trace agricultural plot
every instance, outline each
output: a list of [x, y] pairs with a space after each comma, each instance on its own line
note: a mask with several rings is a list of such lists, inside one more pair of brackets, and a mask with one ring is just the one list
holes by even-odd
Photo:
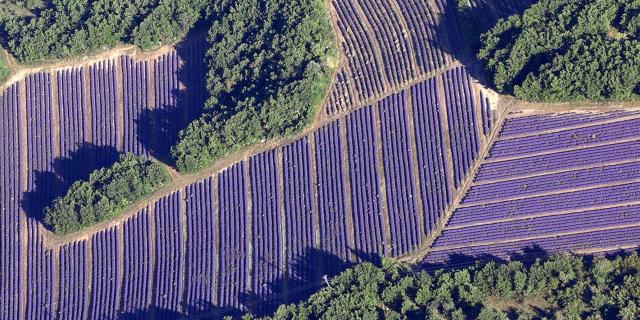
[[30, 320], [49, 319], [55, 319], [56, 314], [54, 296], [54, 290], [55, 284], [58, 278], [55, 268], [54, 253], [52, 249], [45, 248], [43, 240], [42, 228], [36, 220], [29, 220], [27, 228], [28, 238], [27, 249], [29, 253], [27, 260], [27, 274], [26, 303], [25, 318]]
[[640, 224], [637, 203], [640, 199], [640, 157], [634, 150], [640, 133], [635, 110], [595, 113], [572, 113], [537, 115], [513, 115], [505, 120], [501, 133], [478, 172], [474, 182], [440, 236], [436, 240], [425, 262], [432, 263], [471, 260], [477, 258], [489, 259], [539, 255], [563, 251], [593, 253], [637, 247], [639, 243], [635, 233]]
[[59, 264], [58, 305], [57, 316], [64, 319], [81, 319], [86, 318], [88, 302], [87, 289], [89, 283], [87, 259], [88, 251], [87, 244], [85, 240], [65, 245], [60, 249]]
[[122, 275], [122, 271], [120, 263], [122, 250], [120, 242], [121, 237], [119, 232], [119, 228], [115, 227], [95, 234], [91, 239], [92, 245], [92, 263], [91, 292], [90, 296], [91, 306], [89, 317], [91, 319], [111, 319], [116, 318], [119, 308], [120, 286]]

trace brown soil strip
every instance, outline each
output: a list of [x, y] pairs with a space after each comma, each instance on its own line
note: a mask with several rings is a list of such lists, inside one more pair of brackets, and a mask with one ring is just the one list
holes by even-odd
[[602, 231], [615, 230], [628, 228], [635, 227], [640, 227], [640, 223], [632, 223], [630, 224], [621, 224], [623, 225], [605, 227], [584, 229], [579, 231], [568, 232], [564, 232], [540, 236], [525, 237], [505, 240], [497, 241], [479, 242], [469, 243], [462, 245], [443, 246], [435, 248], [432, 248], [432, 252], [438, 252], [443, 251], [460, 249], [472, 247], [483, 246], [488, 246], [526, 241], [560, 237], [573, 235], [590, 233]]
[[316, 152], [315, 137], [315, 133], [310, 133], [307, 138], [310, 146], [311, 157], [310, 158], [311, 177], [312, 181], [311, 181], [313, 193], [313, 214], [314, 236], [315, 242], [314, 244], [315, 248], [321, 248], [320, 237], [320, 227], [318, 189], [318, 178]]
[[542, 213], [535, 214], [531, 214], [522, 216], [485, 221], [470, 223], [448, 227], [445, 228], [445, 230], [450, 230], [461, 229], [471, 227], [495, 224], [509, 222], [539, 218], [554, 216], [558, 216], [568, 214], [573, 214], [597, 210], [630, 206], [635, 205], [639, 205], [640, 201], [630, 201], [626, 202], [622, 202], [608, 205], [603, 205], [595, 206], [573, 209]]
[[[449, 186], [454, 186], [454, 174], [453, 153], [451, 139], [451, 131], [449, 127], [449, 115], [447, 111], [447, 104], [446, 100], [444, 84], [444, 80], [442, 76], [437, 76], [438, 94], [438, 105], [440, 113], [442, 117], [442, 122], [444, 129], [444, 140], [446, 157], [447, 175], [447, 182]], [[453, 188], [450, 190], [455, 194], [456, 190]]]
[[155, 273], [157, 272], [156, 255], [157, 243], [156, 226], [155, 203], [149, 203], [148, 209], [149, 221], [149, 233], [150, 253], [149, 257], [150, 271], [148, 285], [148, 290], [147, 297], [151, 304], [153, 304], [154, 298], [157, 293], [155, 289]]
[[582, 255], [595, 254], [599, 253], [616, 251], [621, 250], [627, 250], [640, 248], [640, 245], [626, 245], [622, 246], [602, 247], [596, 247], [588, 249], [584, 249], [576, 250], [573, 252], [578, 255]]
[[252, 190], [253, 186], [251, 183], [251, 178], [249, 170], [249, 162], [247, 159], [243, 167], [244, 171], [243, 173], [245, 181], [246, 200], [247, 230], [248, 247], [247, 250], [247, 277], [248, 281], [245, 283], [247, 292], [252, 292], [252, 287], [251, 285], [253, 277], [253, 255], [255, 248], [252, 240], [253, 238], [254, 227], [253, 224], [253, 207]]
[[61, 122], [59, 104], [59, 98], [58, 88], [59, 84], [57, 80], [57, 72], [50, 72], [51, 80], [51, 100], [52, 116], [53, 138], [54, 142], [53, 149], [53, 155], [54, 159], [61, 157], [61, 149], [60, 130]]
[[[26, 83], [23, 78], [19, 84], [20, 99], [19, 103], [20, 123], [17, 124], [21, 127], [19, 141], [21, 165], [21, 192], [23, 193], [27, 191], [28, 162], [27, 141], [27, 119], [26, 98]], [[21, 315], [26, 319], [27, 291], [28, 255], [28, 225], [27, 213], [21, 205], [20, 210], [21, 236], [21, 252], [26, 253], [21, 255], [21, 301]]]
[[117, 277], [116, 275], [117, 282], [115, 286], [116, 288], [115, 301], [115, 305], [118, 311], [122, 303], [122, 298], [121, 293], [123, 284], [124, 266], [124, 252], [125, 248], [124, 233], [124, 223], [116, 227], [116, 234], [119, 247], [117, 254], [118, 269], [116, 271]]
[[123, 76], [123, 68], [121, 58], [117, 57], [113, 59], [116, 69], [116, 81], [117, 89], [116, 87], [117, 101], [116, 111], [117, 117], [117, 122], [116, 126], [118, 134], [119, 141], [117, 141], [119, 150], [122, 151], [124, 150], [125, 139], [124, 134], [124, 103]]
[[391, 235], [391, 222], [388, 203], [385, 173], [384, 169], [382, 137], [381, 128], [381, 118], [379, 104], [375, 104], [373, 107], [373, 111], [375, 124], [375, 141], [377, 141], [375, 148], [376, 148], [377, 166], [378, 169], [381, 210], [383, 214], [383, 218], [385, 230], [385, 254], [391, 256], [395, 252]]
[[148, 106], [150, 110], [152, 110], [156, 108], [156, 85], [155, 60], [148, 60], [149, 75], [148, 79], [149, 101], [148, 100], [149, 105]]
[[84, 311], [81, 319], [88, 319], [89, 311], [89, 307], [92, 305], [91, 296], [93, 273], [92, 267], [94, 262], [93, 257], [93, 243], [90, 238], [87, 242], [87, 256], [86, 260], [87, 276], [87, 281], [85, 293], [85, 297], [84, 301], [86, 301]]
[[424, 223], [424, 214], [425, 216], [424, 203], [425, 199], [422, 199], [421, 184], [419, 173], [419, 163], [418, 161], [416, 135], [413, 108], [413, 96], [411, 90], [408, 90], [407, 94], [406, 109], [408, 130], [409, 132], [410, 150], [410, 154], [412, 166], [412, 172], [414, 184], [413, 196], [416, 201], [419, 227], [420, 233], [420, 237], [423, 238], [426, 236], [426, 231]]
[[85, 114], [86, 112], [85, 119], [86, 119], [85, 123], [87, 135], [85, 140], [89, 143], [93, 143], [93, 137], [92, 108], [92, 104], [91, 100], [92, 95], [90, 79], [89, 64], [85, 63], [83, 66], [84, 88], [83, 87], [85, 98]]
[[487, 180], [477, 181], [474, 182], [474, 186], [488, 185], [502, 182], [513, 181], [521, 180], [530, 178], [562, 173], [582, 170], [589, 169], [593, 169], [607, 167], [611, 166], [624, 164], [633, 163], [640, 161], [639, 159], [626, 159], [626, 160], [606, 162], [607, 163], [599, 163], [580, 166], [556, 170], [552, 170], [537, 172], [537, 173], [520, 176], [503, 178]]
[[496, 113], [495, 126], [490, 135], [487, 143], [481, 148], [477, 158], [470, 170], [468, 175], [462, 182], [458, 192], [454, 194], [452, 203], [447, 209], [442, 217], [438, 222], [435, 229], [423, 242], [418, 250], [410, 254], [403, 256], [398, 260], [412, 263], [416, 263], [424, 259], [430, 251], [433, 243], [437, 237], [441, 234], [451, 218], [453, 214], [462, 201], [471, 185], [479, 168], [491, 147], [497, 137], [504, 122], [504, 115], [508, 112], [510, 105], [500, 107], [499, 111]]
[[630, 116], [622, 117], [612, 119], [608, 119], [600, 121], [594, 122], [584, 123], [552, 129], [527, 133], [504, 136], [501, 136], [499, 140], [510, 140], [529, 137], [534, 137], [543, 135], [573, 130], [582, 128], [595, 127], [608, 124], [629, 120], [640, 119], [640, 115], [634, 115]]
[[[61, 276], [62, 270], [60, 270], [60, 259], [61, 247], [51, 249], [52, 258], [54, 262], [54, 271], [53, 269], [54, 276], [53, 289], [52, 306], [52, 310], [56, 310], [56, 312], [59, 312], [58, 308], [60, 303], [60, 291], [59, 293], [60, 288]], [[38, 225], [40, 232], [44, 231], [43, 225]]]
[[480, 207], [488, 205], [506, 202], [529, 199], [542, 197], [545, 196], [556, 195], [568, 193], [572, 193], [584, 191], [601, 188], [625, 185], [640, 182], [640, 179], [633, 179], [629, 180], [607, 183], [595, 184], [576, 188], [556, 190], [531, 194], [524, 195], [522, 196], [506, 197], [498, 199], [478, 202], [474, 202], [470, 204], [461, 203], [458, 208]]
[[349, 248], [353, 249], [350, 253], [350, 262], [356, 262], [357, 258], [355, 254], [356, 245], [355, 244], [355, 228], [353, 215], [352, 198], [352, 189], [350, 177], [349, 149], [348, 145], [347, 128], [346, 117], [342, 117], [339, 121], [341, 139], [344, 152], [342, 158], [342, 172], [344, 184], [345, 198], [345, 202], [348, 226], [347, 227], [349, 234]]
[[640, 137], [633, 137], [631, 138], [626, 138], [585, 145], [578, 146], [561, 149], [557, 149], [547, 150], [539, 152], [531, 153], [524, 155], [518, 155], [495, 158], [489, 158], [485, 159], [484, 163], [493, 163], [510, 161], [522, 159], [526, 158], [530, 158], [543, 155], [549, 155], [579, 150], [611, 145], [629, 142], [640, 141]]
[[582, 101], [558, 103], [538, 103], [523, 101], [518, 101], [518, 104], [510, 111], [513, 112], [547, 113], [570, 112], [568, 111], [577, 112], [602, 111], [613, 110], [622, 110], [620, 109], [635, 111], [639, 110], [640, 108], [637, 102], [604, 102]]
[[[213, 269], [214, 271], [213, 288], [217, 288], [219, 284], [219, 278], [220, 252], [221, 245], [220, 242], [221, 237], [220, 234], [220, 220], [219, 187], [218, 185], [219, 181], [219, 175], [217, 174], [212, 177], [212, 181], [213, 187], [212, 197], [214, 197], [213, 206], [214, 221], [213, 226], [210, 226], [215, 229], [214, 236], [214, 250], [213, 261], [214, 265]], [[213, 292], [213, 301], [218, 301], [218, 290], [216, 289]]]

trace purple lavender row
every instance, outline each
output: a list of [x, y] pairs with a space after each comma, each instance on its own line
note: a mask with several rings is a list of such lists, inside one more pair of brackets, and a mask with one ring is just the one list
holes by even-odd
[[59, 296], [57, 315], [58, 319], [85, 319], [87, 315], [87, 311], [86, 307], [88, 303], [87, 288], [89, 282], [88, 275], [87, 257], [88, 253], [87, 244], [84, 240], [65, 245], [60, 249], [59, 262], [59, 277], [58, 298]]
[[385, 71], [388, 82], [395, 85], [399, 85], [408, 81], [413, 78], [416, 72], [413, 68], [410, 57], [413, 53], [400, 23], [402, 18], [396, 15], [389, 5], [384, 5], [380, 2], [376, 1], [360, 0], [354, 0], [358, 2], [364, 13], [364, 17], [372, 27], [372, 30], [380, 47]]
[[[281, 220], [280, 215], [280, 199], [278, 188], [280, 184], [278, 166], [277, 150], [271, 150], [254, 156], [249, 160], [252, 192], [252, 220], [253, 266], [252, 291], [258, 299], [267, 300], [276, 293], [275, 289], [277, 281], [281, 279], [283, 263]], [[265, 303], [258, 306], [263, 310], [255, 310], [254, 312], [264, 311], [268, 307]], [[274, 304], [279, 303], [275, 299]]]
[[512, 197], [527, 196], [547, 192], [591, 186], [592, 185], [627, 181], [640, 178], [640, 162], [628, 163], [570, 171], [526, 178], [473, 186], [466, 195], [464, 200], [464, 204], [471, 204], [477, 202], [495, 200], [507, 197]]
[[181, 305], [182, 299], [184, 274], [183, 253], [182, 247], [183, 243], [183, 227], [181, 218], [182, 206], [182, 191], [177, 191], [159, 200], [155, 204], [155, 262], [154, 285], [154, 301], [153, 306], [163, 312], [174, 312], [178, 313], [182, 311]]
[[21, 308], [24, 297], [22, 293], [20, 281], [22, 277], [21, 263], [25, 258], [21, 250], [22, 241], [20, 215], [21, 215], [20, 204], [22, 197], [22, 151], [21, 120], [23, 116], [20, 111], [20, 85], [14, 84], [3, 92], [0, 98], [0, 152], [0, 182], [2, 186], [0, 190], [0, 251], [3, 257], [0, 261], [0, 319], [22, 319]]
[[348, 77], [346, 73], [346, 68], [342, 67], [337, 74], [336, 79], [331, 92], [331, 95], [325, 109], [326, 114], [330, 115], [346, 110], [351, 109], [355, 103], [352, 96], [349, 86], [349, 82], [351, 81]]
[[218, 224], [220, 229], [219, 279], [218, 288], [218, 306], [240, 308], [240, 296], [247, 288], [248, 267], [247, 263], [248, 253], [248, 245], [247, 230], [248, 226], [246, 204], [246, 188], [244, 176], [244, 162], [238, 162], [219, 174], [219, 182], [218, 186], [220, 210], [220, 220]]
[[[343, 261], [349, 261], [350, 226], [349, 226], [345, 195], [346, 195], [343, 170], [345, 152], [341, 134], [341, 127], [339, 122], [335, 121], [315, 131], [315, 156], [317, 164], [317, 185], [319, 208], [320, 240], [320, 248]], [[343, 270], [337, 270], [335, 265], [325, 265], [326, 273], [332, 274]]]
[[140, 137], [142, 130], [150, 131], [151, 128], [144, 127], [149, 124], [151, 123], [143, 123], [144, 119], [143, 114], [149, 112], [150, 104], [150, 92], [151, 88], [149, 80], [149, 67], [147, 61], [134, 62], [132, 58], [128, 56], [121, 56], [120, 60], [123, 74], [123, 90], [124, 144], [124, 152], [134, 153], [140, 155], [147, 155], [148, 153], [141, 141]]
[[441, 68], [445, 65], [445, 59], [442, 51], [438, 45], [442, 40], [434, 26], [438, 25], [437, 18], [437, 13], [432, 10], [426, 2], [417, 0], [400, 0], [397, 1], [404, 19], [407, 23], [410, 31], [410, 35], [415, 53], [415, 58], [423, 74], [428, 73]]
[[120, 267], [120, 253], [121, 251], [118, 227], [114, 227], [107, 230], [99, 232], [92, 237], [92, 281], [90, 301], [91, 301], [91, 307], [89, 319], [116, 319], [118, 315], [119, 303], [120, 296], [119, 291], [122, 271]]
[[215, 304], [214, 293], [216, 289], [215, 285], [216, 269], [215, 263], [217, 251], [215, 215], [214, 208], [214, 179], [211, 177], [186, 187], [187, 238], [186, 251], [185, 305], [187, 314], [195, 314], [210, 311]]
[[154, 61], [155, 77], [155, 108], [166, 112], [172, 115], [171, 119], [164, 119], [168, 122], [157, 123], [156, 125], [165, 130], [175, 131], [177, 127], [179, 130], [185, 121], [186, 114], [185, 110], [178, 110], [181, 97], [180, 92], [179, 73], [180, 61], [176, 51], [172, 51], [158, 58]]
[[[458, 14], [448, 14], [457, 11], [455, 2], [450, 0], [435, 0], [436, 9], [434, 8], [439, 13], [438, 22], [431, 27], [436, 30], [447, 35], [447, 40], [443, 39], [442, 43], [446, 43], [447, 45], [446, 51], [454, 56], [465, 51], [463, 40], [459, 26], [463, 24], [458, 19]], [[441, 31], [446, 30], [446, 33]]]
[[448, 181], [448, 169], [446, 163], [446, 152], [444, 138], [444, 127], [438, 101], [439, 94], [436, 77], [418, 84], [411, 88], [413, 107], [418, 166], [421, 190], [421, 195], [423, 200], [425, 233], [430, 234], [446, 208], [453, 200]]
[[355, 249], [370, 258], [377, 256], [383, 256], [385, 252], [385, 238], [383, 212], [381, 207], [380, 182], [376, 149], [377, 141], [375, 129], [374, 111], [372, 105], [350, 113], [347, 117], [348, 147], [353, 218], [355, 231]]
[[640, 119], [632, 119], [623, 121], [564, 131], [512, 139], [508, 140], [499, 140], [493, 146], [490, 152], [490, 156], [494, 158], [513, 156], [565, 148], [583, 146], [611, 141], [619, 139], [639, 137], [640, 133]]
[[443, 75], [447, 108], [449, 131], [451, 138], [451, 145], [454, 169], [454, 182], [455, 188], [459, 187], [462, 180], [466, 176], [478, 154], [479, 146], [478, 133], [476, 129], [475, 108], [475, 104], [469, 75], [464, 67], [460, 67], [449, 71]]
[[482, 117], [483, 131], [483, 135], [487, 136], [490, 132], [493, 125], [493, 114], [490, 107], [490, 102], [489, 98], [484, 96], [484, 92], [480, 91], [481, 109]]
[[[91, 98], [92, 130], [93, 144], [102, 147], [111, 147], [118, 150], [122, 137], [118, 137], [117, 86], [116, 64], [112, 59], [94, 64], [89, 67]], [[98, 159], [97, 167], [101, 167], [110, 163], [114, 159]]]
[[636, 205], [603, 209], [576, 213], [542, 217], [483, 225], [472, 226], [464, 228], [446, 230], [438, 238], [434, 244], [434, 248], [469, 243], [488, 242], [530, 237], [545, 236], [561, 233], [578, 232], [586, 229], [611, 227], [640, 222], [640, 215], [638, 214], [640, 207]]
[[382, 67], [375, 56], [373, 41], [356, 10], [352, 0], [333, 0], [332, 3], [338, 16], [337, 22], [339, 30], [345, 40], [342, 44], [342, 47], [348, 60], [350, 73], [350, 78], [354, 81], [356, 89], [359, 94], [359, 100], [362, 101], [379, 94], [385, 90], [381, 73]]
[[511, 259], [530, 256], [540, 256], [544, 254], [599, 248], [609, 248], [619, 246], [637, 245], [640, 241], [640, 227], [630, 227], [618, 229], [608, 230], [554, 237], [500, 244], [469, 247], [440, 251], [436, 251], [429, 254], [425, 260], [425, 263], [436, 263], [451, 262], [456, 260], [487, 259]]
[[152, 247], [150, 229], [150, 218], [149, 209], [145, 208], [126, 221], [123, 226], [123, 236], [124, 240], [123, 259], [124, 263], [122, 276], [121, 311], [121, 315], [128, 315], [132, 316], [138, 313], [144, 314], [149, 308], [151, 301], [151, 289], [150, 284], [153, 268], [151, 263]]
[[43, 241], [43, 236], [40, 229], [40, 224], [37, 220], [29, 219], [27, 224], [28, 236], [27, 247], [29, 254], [27, 258], [27, 281], [26, 314], [25, 318], [29, 320], [53, 320], [56, 316], [54, 308], [54, 283], [56, 282], [53, 252], [51, 249], [45, 249]]
[[406, 92], [391, 96], [379, 102], [384, 170], [386, 186], [393, 253], [397, 257], [413, 250], [422, 240], [415, 196], [416, 192], [415, 183], [413, 175], [413, 166], [411, 150], [411, 139], [409, 131], [407, 116], [405, 110], [407, 102]]
[[311, 173], [311, 157], [310, 146], [306, 137], [282, 147], [283, 159], [284, 208], [286, 223], [287, 267], [290, 277], [301, 280], [311, 276], [296, 266], [302, 262], [313, 264], [312, 250], [315, 246], [314, 227], [314, 206]]
[[505, 119], [503, 126], [500, 133], [501, 137], [505, 137], [513, 135], [527, 134], [531, 134], [542, 131], [567, 127], [571, 126], [588, 124], [600, 121], [609, 120], [617, 118], [639, 114], [638, 112], [626, 111], [613, 111], [611, 112], [587, 113], [574, 113], [552, 114], [524, 116]]
[[450, 221], [448, 226], [457, 226], [463, 224], [481, 222], [486, 222], [509, 218], [567, 210], [587, 208], [594, 206], [616, 204], [616, 203], [636, 201], [640, 200], [640, 183], [629, 184], [585, 190], [584, 191], [570, 192], [496, 203], [469, 207], [464, 207], [457, 210]]
[[[71, 158], [73, 151], [76, 151], [88, 138], [86, 111], [87, 106], [85, 92], [84, 67], [62, 70], [57, 72], [59, 125], [60, 131], [60, 142], [61, 156], [67, 158]], [[81, 172], [83, 171], [80, 167], [90, 165], [79, 163], [71, 168], [71, 172], [66, 173], [69, 177], [70, 182], [81, 179]]]
[[640, 160], [640, 141], [633, 141], [631, 142], [620, 143], [571, 151], [523, 158], [514, 160], [502, 161], [483, 164], [480, 168], [476, 177], [476, 181], [481, 181], [494, 179], [511, 178], [541, 173], [548, 171], [569, 169], [577, 166], [594, 165], [603, 165], [609, 162], [628, 160]]
[[[53, 116], [51, 86], [51, 77], [49, 73], [38, 73], [27, 76], [26, 83], [27, 133], [28, 139], [27, 143], [28, 163], [29, 170], [27, 180], [27, 191], [33, 191], [37, 189], [36, 180], [38, 173], [47, 172], [53, 172], [53, 160], [55, 156], [55, 146], [53, 128]], [[44, 197], [46, 193], [52, 193], [56, 190], [43, 190], [43, 192], [38, 192], [36, 196]], [[40, 203], [46, 199], [33, 199], [29, 201]]]

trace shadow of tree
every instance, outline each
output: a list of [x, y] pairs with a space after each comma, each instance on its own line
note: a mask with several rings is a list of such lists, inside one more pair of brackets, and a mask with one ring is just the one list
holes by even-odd
[[38, 219], [42, 219], [44, 208], [51, 204], [58, 197], [64, 195], [72, 184], [79, 180], [86, 180], [93, 171], [100, 168], [110, 166], [118, 160], [118, 152], [115, 148], [108, 146], [98, 146], [88, 143], [84, 143], [80, 145], [66, 157], [56, 158], [53, 163], [53, 172], [34, 171], [34, 189], [24, 193], [21, 205], [29, 217]]

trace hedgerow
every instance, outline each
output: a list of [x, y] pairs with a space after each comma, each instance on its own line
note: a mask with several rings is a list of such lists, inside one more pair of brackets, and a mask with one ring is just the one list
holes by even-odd
[[[618, 257], [614, 259], [598, 258], [589, 262], [580, 257], [568, 255], [554, 256], [545, 261], [537, 260], [529, 266], [517, 261], [505, 263], [478, 263], [472, 266], [455, 270], [440, 269], [434, 272], [419, 271], [414, 273], [408, 265], [386, 259], [380, 268], [366, 262], [345, 271], [330, 281], [330, 287], [325, 287], [305, 301], [295, 304], [280, 306], [274, 315], [265, 319], [477, 319], [485, 320], [494, 319], [592, 319], [637, 319], [640, 315], [640, 257], [634, 253], [626, 257]], [[244, 320], [254, 319], [252, 315], [245, 315]]]
[[209, 33], [207, 88], [210, 96], [206, 104], [204, 114], [180, 133], [180, 142], [171, 149], [178, 169], [185, 172], [196, 171], [230, 152], [259, 141], [289, 135], [298, 132], [312, 120], [331, 82], [332, 70], [331, 61], [336, 55], [334, 37], [328, 13], [323, 0], [230, 0], [217, 2], [212, 9], [212, 23]]
[[632, 0], [542, 0], [525, 11], [523, 15], [515, 15], [499, 22], [488, 32], [482, 36], [482, 46], [478, 57], [485, 62], [497, 89], [510, 93], [521, 99], [550, 102], [584, 100], [622, 100], [637, 99], [640, 91], [640, 2]]
[[44, 222], [56, 233], [63, 235], [81, 230], [97, 223], [117, 217], [131, 204], [151, 194], [158, 189], [172, 180], [168, 172], [159, 162], [131, 154], [125, 154], [120, 157], [119, 161], [110, 167], [97, 170], [92, 173], [87, 181], [78, 181], [73, 184], [65, 196], [57, 198], [50, 207], [45, 208]]

